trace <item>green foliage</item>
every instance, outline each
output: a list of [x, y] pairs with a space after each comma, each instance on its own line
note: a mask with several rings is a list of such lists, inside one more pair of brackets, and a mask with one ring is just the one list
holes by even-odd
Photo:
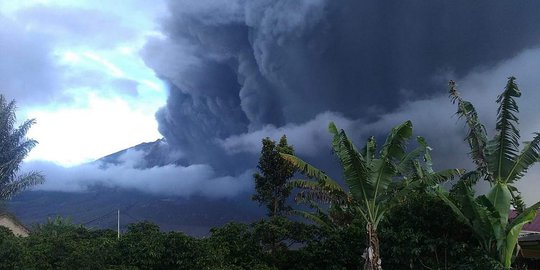
[[294, 150], [292, 146], [288, 145], [286, 135], [281, 137], [278, 146], [275, 142], [268, 138], [262, 139], [262, 147], [261, 154], [258, 165], [259, 172], [254, 174], [256, 192], [253, 196], [252, 199], [267, 207], [268, 211], [268, 216], [282, 216], [292, 209], [285, 203], [291, 192], [291, 189], [287, 182], [295, 173], [295, 168], [289, 163], [284, 160], [278, 153], [294, 154]]
[[364, 148], [360, 152], [346, 134], [344, 130], [340, 130], [331, 122], [328, 129], [333, 136], [332, 147], [342, 166], [344, 178], [350, 191], [346, 192], [337, 183], [322, 171], [292, 155], [281, 153], [283, 157], [309, 178], [315, 178], [317, 182], [306, 180], [296, 180], [292, 182], [293, 186], [303, 188], [304, 192], [299, 192], [300, 200], [311, 202], [316, 201], [330, 204], [328, 214], [318, 208], [317, 213], [299, 213], [303, 216], [331, 228], [330, 222], [335, 224], [343, 224], [334, 221], [351, 219], [346, 217], [361, 217], [366, 224], [368, 239], [368, 247], [365, 253], [371, 255], [366, 259], [370, 265], [367, 269], [380, 269], [377, 229], [379, 224], [394, 205], [412, 189], [429, 186], [451, 178], [461, 172], [457, 170], [449, 170], [435, 173], [432, 169], [432, 161], [429, 153], [430, 149], [423, 138], [418, 137], [419, 148], [407, 153], [405, 147], [408, 140], [412, 135], [412, 124], [409, 120], [392, 129], [381, 149], [377, 154], [377, 144], [373, 137], [369, 138]]
[[[149, 222], [132, 224], [119, 240], [113, 230], [90, 230], [63, 219], [57, 218], [39, 226], [26, 238], [15, 237], [9, 230], [0, 227], [0, 269], [131, 269], [177, 269], [266, 270], [289, 269], [293, 270], [326, 269], [344, 270], [363, 269], [363, 262], [359, 258], [364, 249], [365, 233], [365, 222], [361, 219], [354, 219], [349, 224], [333, 228], [321, 227], [291, 221], [280, 217], [249, 224], [232, 223], [213, 229], [210, 237], [197, 239], [178, 232], [160, 232], [159, 227]], [[421, 193], [417, 193], [401, 202], [400, 206], [391, 209], [379, 228], [385, 259], [384, 266], [388, 269], [420, 269], [422, 264], [437, 269], [494, 269], [491, 259], [476, 247], [476, 240], [470, 237], [472, 232], [448, 212], [448, 207], [439, 200]], [[277, 235], [282, 240], [274, 253], [269, 253], [265, 243], [270, 234]], [[441, 266], [446, 263], [447, 268]]]
[[23, 253], [23, 248], [15, 235], [8, 229], [6, 227], [0, 226], [0, 270], [21, 269], [22, 262], [24, 254]]
[[508, 216], [510, 205], [511, 195], [507, 185], [499, 182], [494, 185], [488, 194], [475, 197], [474, 192], [471, 187], [463, 185], [455, 196], [451, 197], [441, 188], [437, 189], [437, 193], [442, 200], [451, 208], [459, 219], [465, 224], [471, 228], [480, 245], [486, 254], [499, 261], [502, 266], [509, 268], [515, 255], [514, 251], [518, 240], [519, 234], [524, 224], [532, 221], [540, 204], [540, 202], [526, 209], [511, 221], [509, 221]]
[[283, 217], [276, 216], [266, 220], [261, 220], [252, 224], [253, 230], [253, 236], [259, 244], [266, 255], [266, 259], [269, 264], [280, 269], [296, 269], [295, 265], [299, 262], [294, 258], [299, 254], [293, 249], [316, 237], [318, 230], [316, 226], [290, 220]]
[[43, 225], [37, 227], [22, 243], [25, 249], [24, 265], [23, 269], [106, 269], [108, 265], [113, 264], [116, 259], [113, 255], [116, 248], [116, 236], [113, 232], [101, 231], [93, 232], [81, 226], [73, 225], [67, 220], [56, 218]]
[[236, 267], [239, 269], [264, 269], [266, 266], [266, 255], [263, 251], [263, 248], [260, 244], [259, 240], [251, 226], [240, 223], [229, 223], [219, 228], [214, 228], [211, 230], [212, 236], [208, 239], [212, 247], [219, 247], [223, 253], [223, 259], [229, 267]]
[[311, 239], [317, 229], [315, 226], [293, 221], [283, 217], [275, 217], [267, 220], [262, 220], [253, 224], [255, 237], [260, 240], [261, 243], [273, 243], [272, 239], [276, 238], [277, 240], [278, 249], [284, 250], [293, 245], [305, 242]]
[[[515, 81], [515, 77], [510, 77], [503, 92], [496, 100], [499, 105], [495, 129], [496, 133], [492, 139], [487, 140], [485, 129], [480, 123], [473, 105], [459, 96], [455, 82], [450, 81], [450, 93], [453, 102], [458, 102], [458, 115], [465, 118], [470, 131], [466, 138], [471, 148], [471, 156], [477, 167], [475, 171], [464, 175], [453, 190], [453, 196], [449, 196], [442, 188], [437, 189], [437, 193], [451, 208], [458, 217], [471, 228], [485, 252], [500, 262], [505, 268], [509, 268], [514, 257], [514, 252], [521, 229], [524, 224], [533, 220], [540, 204], [538, 203], [529, 208], [525, 207], [518, 190], [512, 184], [521, 178], [532, 165], [540, 159], [540, 136], [538, 132], [532, 141], [526, 143], [523, 150], [519, 152], [519, 143], [520, 135], [517, 126], [519, 109], [515, 98], [521, 97], [521, 93]], [[482, 177], [491, 184], [491, 191], [486, 195], [475, 197], [471, 186]], [[520, 214], [509, 223], [508, 213], [512, 204]]]
[[[165, 235], [164, 249], [161, 260], [162, 265], [159, 269], [224, 269], [225, 264], [224, 256], [224, 252], [219, 245], [214, 245], [211, 241], [203, 239], [197, 239], [178, 232], [170, 232]], [[155, 263], [153, 269], [157, 268]]]
[[472, 231], [461, 223], [446, 204], [441, 199], [427, 194], [421, 190], [415, 190], [397, 206], [392, 209], [381, 226], [380, 232], [382, 256], [387, 259], [382, 263], [386, 269], [492, 269], [498, 263], [485, 255], [484, 251], [479, 248], [478, 242], [474, 239]]
[[287, 203], [288, 197], [290, 196], [292, 188], [288, 181], [296, 171], [295, 167], [280, 156], [280, 153], [294, 154], [294, 150], [292, 146], [288, 145], [286, 136], [284, 134], [281, 138], [278, 144], [268, 138], [262, 139], [262, 145], [261, 154], [258, 165], [259, 172], [254, 174], [255, 186], [256, 193], [252, 197], [252, 199], [266, 206], [270, 220], [264, 220], [254, 225], [254, 234], [258, 238], [267, 257], [271, 264], [281, 268], [278, 262], [282, 261], [279, 256], [287, 252], [289, 243], [295, 243], [298, 236], [290, 230], [297, 228], [283, 216], [289, 213], [292, 209]]
[[[461, 118], [464, 118], [468, 127], [469, 131], [465, 139], [468, 143], [471, 150], [470, 155], [477, 167], [478, 171], [485, 175], [488, 175], [487, 168], [488, 167], [486, 157], [487, 133], [484, 125], [480, 121], [477, 113], [472, 103], [464, 100], [460, 97], [454, 80], [449, 82], [450, 89], [449, 91], [452, 102], [457, 103], [458, 109], [456, 114]], [[474, 184], [475, 182], [470, 183]]]
[[165, 237], [160, 231], [159, 227], [155, 224], [147, 222], [141, 222], [143, 223], [130, 224], [126, 233], [122, 235], [118, 244], [119, 245], [120, 255], [125, 265], [135, 266], [139, 269], [152, 269], [160, 263], [165, 247], [164, 243]]
[[363, 262], [359, 258], [365, 248], [366, 235], [365, 230], [365, 223], [359, 220], [355, 220], [348, 225], [330, 230], [322, 229], [317, 237], [311, 239], [301, 251], [304, 254], [302, 262], [305, 268], [302, 269], [318, 269], [341, 270], [345, 269], [350, 270], [356, 270], [363, 269]]
[[[313, 201], [320, 201], [350, 207], [355, 207], [359, 214], [369, 223], [373, 224], [375, 229], [388, 210], [393, 206], [400, 194], [412, 189], [425, 186], [430, 186], [449, 179], [461, 172], [457, 170], [447, 170], [439, 172], [433, 172], [431, 165], [430, 149], [422, 137], [416, 138], [420, 146], [409, 153], [405, 153], [405, 144], [412, 134], [412, 123], [408, 121], [393, 128], [381, 150], [378, 155], [375, 141], [373, 137], [368, 140], [365, 147], [359, 152], [342, 129], [340, 132], [332, 122], [329, 127], [330, 132], [334, 135], [333, 144], [334, 153], [338, 156], [343, 168], [344, 177], [350, 192], [346, 192], [336, 182], [323, 172], [294, 156], [286, 154], [281, 154], [284, 158], [293, 164], [303, 173], [310, 178], [315, 178], [317, 182], [306, 180], [296, 180], [292, 182], [292, 186], [301, 188], [306, 191], [300, 193], [300, 200]], [[396, 178], [400, 178], [406, 181], [396, 182]]]
[[5, 200], [22, 191], [29, 187], [43, 182], [43, 176], [36, 172], [30, 172], [19, 175], [20, 164], [29, 153], [32, 148], [37, 144], [37, 141], [26, 138], [26, 134], [30, 128], [35, 122], [34, 120], [27, 120], [17, 128], [15, 127], [16, 121], [16, 116], [15, 114], [16, 106], [14, 101], [7, 102], [3, 95], [0, 94], [0, 201]]

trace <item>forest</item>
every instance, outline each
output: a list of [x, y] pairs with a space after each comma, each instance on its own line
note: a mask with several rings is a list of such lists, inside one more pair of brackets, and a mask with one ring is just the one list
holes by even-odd
[[[518, 99], [521, 93], [514, 77], [510, 77], [503, 91], [496, 99], [498, 106], [494, 136], [489, 137], [472, 103], [461, 97], [455, 82], [449, 82], [449, 98], [457, 108], [457, 113], [467, 129], [464, 139], [470, 147], [469, 154], [475, 169], [452, 168], [451, 164], [433, 164], [429, 143], [421, 136], [413, 137], [413, 123], [407, 120], [390, 130], [384, 142], [379, 143], [371, 136], [361, 148], [355, 145], [345, 131], [330, 123], [328, 129], [332, 138], [331, 147], [342, 169], [341, 179], [333, 179], [320, 168], [316, 168], [295, 155], [294, 147], [287, 142], [286, 134], [277, 142], [264, 137], [257, 171], [254, 175], [255, 189], [252, 199], [267, 209], [267, 217], [250, 224], [231, 222], [224, 226], [213, 228], [207, 237], [197, 238], [178, 232], [163, 232], [152, 222], [133, 223], [120, 237], [114, 230], [98, 230], [71, 223], [69, 218], [58, 217], [33, 227], [29, 237], [17, 237], [8, 228], [0, 227], [0, 269], [512, 269], [524, 269], [529, 261], [520, 257], [518, 239], [523, 226], [535, 218], [540, 203], [527, 206], [515, 185], [540, 158], [540, 134], [535, 134], [534, 140], [520, 144]], [[37, 171], [19, 176], [19, 165], [36, 143], [25, 136], [34, 121], [30, 120], [15, 128], [15, 105], [2, 97], [0, 114], [2, 152], [0, 170], [0, 198], [7, 202], [15, 194], [44, 180]], [[483, 180], [490, 186], [486, 194], [476, 194], [475, 185]]]

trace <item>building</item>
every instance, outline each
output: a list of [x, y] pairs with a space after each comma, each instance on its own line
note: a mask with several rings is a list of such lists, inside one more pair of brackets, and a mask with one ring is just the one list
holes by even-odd
[[9, 229], [16, 235], [19, 236], [24, 237], [28, 236], [30, 231], [13, 215], [7, 212], [0, 210], [0, 225]]
[[[540, 270], [540, 210], [533, 221], [529, 223], [524, 225], [520, 234], [519, 241], [519, 248], [517, 262], [521, 262], [520, 265], [526, 265], [528, 270]], [[511, 211], [510, 218], [515, 217], [515, 212]]]

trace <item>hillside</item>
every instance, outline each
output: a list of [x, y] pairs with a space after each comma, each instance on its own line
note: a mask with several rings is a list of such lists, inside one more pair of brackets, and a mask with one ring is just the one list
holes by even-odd
[[[250, 200], [250, 194], [241, 194], [231, 199], [212, 199], [201, 196], [193, 196], [186, 198], [171, 196], [150, 195], [136, 190], [95, 186], [84, 192], [34, 191], [26, 191], [12, 199], [7, 207], [24, 223], [30, 226], [36, 223], [44, 223], [49, 217], [53, 218], [57, 216], [70, 217], [74, 223], [96, 228], [116, 228], [116, 210], [120, 208], [122, 228], [126, 228], [126, 224], [144, 220], [155, 222], [164, 230], [179, 230], [195, 236], [204, 236], [211, 227], [223, 225], [231, 220], [245, 222], [253, 221], [263, 216], [263, 210], [254, 202]], [[108, 164], [118, 164], [121, 156], [130, 149], [144, 152], [146, 167], [161, 166], [173, 163], [179, 164], [181, 160], [171, 160], [170, 150], [163, 140], [141, 144], [104, 157], [94, 162], [100, 162], [104, 167]]]

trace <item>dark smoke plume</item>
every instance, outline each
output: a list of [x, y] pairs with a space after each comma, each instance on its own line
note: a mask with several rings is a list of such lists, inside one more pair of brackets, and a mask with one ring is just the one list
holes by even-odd
[[376, 120], [380, 113], [393, 111], [406, 101], [417, 100], [438, 95], [445, 89], [445, 78], [450, 74], [456, 77], [464, 76], [476, 68], [495, 64], [539, 43], [540, 37], [540, 18], [537, 13], [540, 8], [540, 2], [530, 1], [513, 2], [499, 1], [354, 1], [307, 0], [301, 1], [276, 0], [236, 1], [216, 1], [170, 1], [169, 7], [171, 15], [162, 22], [164, 37], [149, 41], [144, 50], [145, 61], [159, 76], [170, 84], [168, 104], [157, 113], [160, 131], [170, 143], [186, 152], [197, 162], [223, 160], [223, 149], [217, 143], [231, 136], [262, 129], [266, 125], [280, 126], [305, 123], [325, 111], [337, 112], [349, 119], [362, 119], [368, 122]]

